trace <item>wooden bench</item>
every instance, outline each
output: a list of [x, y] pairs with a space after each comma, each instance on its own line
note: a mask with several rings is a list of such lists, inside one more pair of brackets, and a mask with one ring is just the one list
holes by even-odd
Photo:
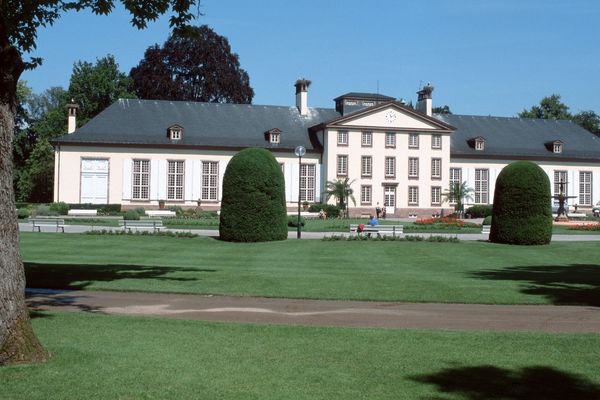
[[491, 225], [484, 225], [483, 224], [481, 233], [484, 234], [490, 234]]
[[133, 229], [150, 230], [151, 228], [153, 232], [159, 231], [165, 228], [163, 225], [161, 220], [119, 220], [119, 226], [125, 230], [131, 231]]
[[[374, 233], [380, 236], [383, 234], [389, 234], [391, 233], [394, 238], [397, 235], [403, 235], [403, 225], [381, 225], [371, 226], [367, 224], [364, 224], [364, 228], [362, 233], [364, 233], [369, 236]], [[354, 233], [358, 233], [358, 224], [350, 224], [350, 232]]]
[[32, 224], [32, 232], [37, 228], [38, 232], [41, 232], [41, 226], [54, 227], [58, 233], [59, 229], [64, 233], [64, 225], [65, 227], [64, 219], [48, 218], [42, 219], [29, 219]]
[[72, 209], [68, 211], [68, 216], [97, 216], [97, 210], [95, 209]]

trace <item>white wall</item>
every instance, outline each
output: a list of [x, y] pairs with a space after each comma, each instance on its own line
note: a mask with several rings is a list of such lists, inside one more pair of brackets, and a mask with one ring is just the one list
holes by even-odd
[[[579, 171], [588, 171], [592, 172], [592, 204], [596, 204], [600, 199], [600, 162], [595, 164], [587, 163], [565, 162], [536, 162], [548, 175], [551, 186], [552, 194], [554, 195], [554, 170], [567, 171], [568, 179], [568, 195], [579, 196]], [[462, 180], [467, 182], [468, 187], [475, 188], [475, 169], [489, 169], [489, 188], [490, 192], [489, 201], [489, 205], [493, 203], [494, 190], [497, 176], [504, 167], [514, 160], [482, 160], [460, 159], [451, 159], [450, 168], [462, 168]], [[573, 199], [569, 199], [569, 205], [579, 204], [579, 197]], [[472, 204], [475, 202], [471, 201], [465, 204]]]
[[[126, 205], [158, 206], [158, 199], [166, 199], [166, 168], [168, 160], [185, 160], [184, 193], [184, 201], [167, 201], [167, 205], [195, 206], [200, 195], [201, 161], [219, 161], [219, 188], [218, 199], [221, 197], [222, 180], [228, 162], [236, 152], [232, 151], [144, 149], [135, 148], [63, 146], [55, 154], [55, 185], [54, 200], [70, 203], [79, 203], [81, 196], [81, 160], [88, 158], [108, 159], [109, 166], [108, 202]], [[150, 193], [150, 201], [132, 201], [131, 196], [131, 161], [133, 159], [147, 159], [151, 161]], [[284, 176], [286, 180], [286, 200], [292, 205], [297, 203], [298, 195], [298, 158], [292, 153], [274, 152], [277, 161], [284, 164]], [[319, 154], [306, 154], [302, 162], [316, 164], [317, 179], [316, 184], [316, 197], [320, 197]], [[220, 202], [201, 201], [203, 205], [219, 206]]]

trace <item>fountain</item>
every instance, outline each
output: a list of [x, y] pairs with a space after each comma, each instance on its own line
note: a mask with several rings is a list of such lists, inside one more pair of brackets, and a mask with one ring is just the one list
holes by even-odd
[[565, 187], [568, 182], [561, 179], [559, 183], [559, 194], [552, 196], [552, 198], [559, 201], [559, 206], [557, 211], [557, 215], [555, 219], [556, 222], [568, 222], [569, 220], [564, 206], [567, 199], [571, 198], [575, 198], [578, 196], [567, 196], [565, 193]]

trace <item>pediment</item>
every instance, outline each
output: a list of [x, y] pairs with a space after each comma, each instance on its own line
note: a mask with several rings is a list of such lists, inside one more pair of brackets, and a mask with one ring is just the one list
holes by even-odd
[[396, 103], [391, 102], [386, 104], [365, 109], [330, 122], [332, 124], [339, 126], [350, 127], [354, 126], [363, 128], [368, 127], [381, 130], [390, 129], [430, 130], [438, 130], [452, 131], [452, 127], [431, 117], [429, 117], [411, 109], [401, 106]]

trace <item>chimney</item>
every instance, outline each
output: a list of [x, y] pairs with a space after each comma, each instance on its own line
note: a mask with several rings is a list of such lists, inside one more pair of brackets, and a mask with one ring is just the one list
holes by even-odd
[[67, 133], [69, 134], [73, 133], [76, 129], [76, 119], [77, 109], [80, 107], [76, 104], [75, 104], [73, 98], [71, 102], [66, 107], [68, 111], [68, 126]]
[[299, 111], [300, 115], [304, 116], [308, 115], [308, 97], [307, 90], [311, 83], [311, 81], [302, 78], [297, 80], [295, 84], [296, 92], [296, 105]]
[[416, 110], [427, 115], [428, 116], [432, 116], [432, 93], [435, 88], [428, 83], [427, 85], [417, 92], [418, 98], [416, 105]]

